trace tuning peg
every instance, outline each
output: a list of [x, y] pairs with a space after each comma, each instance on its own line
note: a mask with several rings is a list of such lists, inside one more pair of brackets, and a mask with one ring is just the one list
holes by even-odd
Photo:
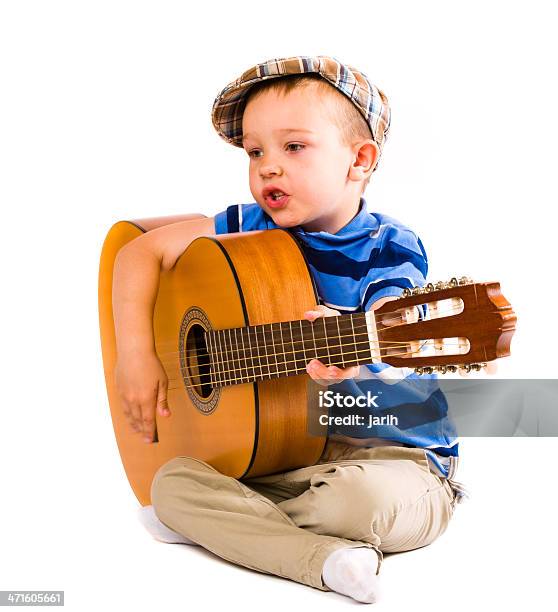
[[430, 282], [423, 287], [406, 288], [402, 290], [401, 298], [427, 293], [438, 290], [446, 289], [473, 283], [473, 280], [467, 276], [462, 276], [458, 279], [457, 277], [453, 277], [447, 282], [444, 281]]
[[474, 363], [472, 364], [471, 365], [471, 369], [475, 371], [479, 371], [484, 368], [489, 364], [485, 363]]
[[484, 363], [480, 362], [482, 363], [477, 363], [465, 364], [458, 366], [461, 371], [462, 369], [465, 373], [469, 373], [472, 371], [479, 371], [487, 366], [487, 363]]
[[428, 366], [424, 366], [422, 367], [418, 367], [414, 368], [414, 372], [418, 375], [429, 374], [435, 373], [436, 367]]
[[436, 372], [438, 372], [442, 374], [446, 374], [448, 372], [457, 372], [457, 366], [449, 365], [447, 366], [443, 365], [441, 366], [426, 366], [418, 367], [414, 368], [414, 372], [418, 375], [429, 374]]

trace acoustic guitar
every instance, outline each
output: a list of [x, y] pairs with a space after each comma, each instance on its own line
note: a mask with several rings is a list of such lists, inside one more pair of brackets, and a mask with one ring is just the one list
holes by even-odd
[[149, 504], [152, 478], [159, 467], [176, 456], [191, 456], [205, 461], [224, 474], [237, 478], [258, 476], [315, 464], [322, 454], [327, 435], [309, 434], [308, 401], [317, 396], [315, 382], [306, 374], [306, 365], [312, 358], [343, 367], [381, 362], [422, 372], [456, 371], [457, 367], [480, 369], [486, 362], [509, 355], [516, 317], [497, 282], [474, 283], [465, 277], [405, 291], [400, 299], [388, 302], [376, 311], [359, 312], [309, 321], [301, 317], [320, 301], [300, 244], [289, 231], [278, 229], [200, 237], [190, 244], [171, 271], [162, 272], [153, 318], [156, 351], [169, 379], [168, 401], [172, 416], [156, 418], [156, 441], [146, 445], [125, 418], [114, 382], [116, 348], [112, 306], [112, 282], [115, 254], [128, 242], [154, 227], [202, 216], [188, 215], [118, 222], [109, 231], [102, 249], [99, 278], [99, 310], [102, 351], [107, 390], [116, 440], [130, 485], [142, 505]]

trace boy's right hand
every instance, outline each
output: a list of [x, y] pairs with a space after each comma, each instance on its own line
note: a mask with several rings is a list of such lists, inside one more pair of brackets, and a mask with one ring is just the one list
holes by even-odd
[[156, 408], [161, 416], [170, 416], [167, 400], [168, 378], [158, 357], [154, 352], [149, 352], [118, 356], [115, 370], [115, 381], [125, 415], [134, 431], [142, 435], [144, 442], [148, 443], [153, 441], [155, 430], [155, 414]]

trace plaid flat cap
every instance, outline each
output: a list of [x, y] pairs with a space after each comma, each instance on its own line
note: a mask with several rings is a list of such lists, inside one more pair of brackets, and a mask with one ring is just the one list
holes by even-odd
[[225, 140], [235, 146], [242, 147], [242, 120], [247, 92], [252, 86], [264, 80], [297, 74], [316, 73], [322, 77], [350, 100], [362, 115], [370, 128], [374, 140], [378, 146], [381, 153], [389, 130], [391, 115], [388, 99], [384, 93], [369, 80], [365, 74], [351, 66], [342, 63], [335, 58], [326, 56], [294, 56], [289, 58], [271, 59], [248, 69], [237, 79], [225, 87], [215, 100], [212, 109], [212, 122], [219, 135]]

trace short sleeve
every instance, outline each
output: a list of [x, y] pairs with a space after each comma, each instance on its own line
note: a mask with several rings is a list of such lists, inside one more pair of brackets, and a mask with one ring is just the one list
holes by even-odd
[[250, 204], [235, 204], [227, 207], [225, 211], [220, 212], [214, 215], [216, 234], [232, 233], [279, 228], [257, 203]]
[[361, 304], [364, 311], [369, 310], [373, 303], [383, 297], [392, 296], [400, 296], [405, 288], [421, 287], [425, 285], [428, 269], [428, 262], [426, 253], [420, 238], [408, 228], [392, 225], [386, 227], [380, 248], [363, 283], [361, 291]]

